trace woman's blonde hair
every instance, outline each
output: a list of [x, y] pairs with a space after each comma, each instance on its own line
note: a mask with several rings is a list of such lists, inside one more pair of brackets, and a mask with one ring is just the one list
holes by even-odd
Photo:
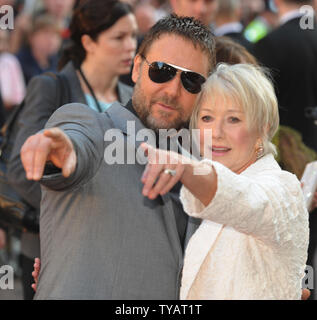
[[197, 124], [200, 108], [203, 103], [207, 101], [212, 105], [215, 96], [219, 95], [228, 100], [228, 98], [241, 106], [245, 112], [249, 129], [256, 129], [257, 133], [263, 144], [264, 155], [270, 153], [276, 154], [276, 147], [270, 142], [277, 131], [279, 123], [278, 103], [273, 86], [265, 70], [257, 66], [249, 64], [240, 64], [230, 65], [222, 63], [217, 65], [214, 72], [210, 75], [204, 85], [194, 109], [191, 119], [190, 124], [191, 129], [197, 128]]

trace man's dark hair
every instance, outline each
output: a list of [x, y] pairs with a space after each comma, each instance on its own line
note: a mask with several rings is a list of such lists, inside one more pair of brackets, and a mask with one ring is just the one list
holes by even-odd
[[193, 44], [195, 48], [199, 47], [209, 58], [209, 72], [211, 72], [215, 65], [215, 38], [209, 28], [205, 26], [200, 22], [191, 17], [183, 17], [172, 14], [168, 16], [159, 20], [148, 32], [145, 36], [139, 48], [138, 54], [145, 57], [147, 53], [153, 42], [154, 42], [160, 38], [160, 36], [167, 34], [180, 36], [184, 39], [189, 41]]

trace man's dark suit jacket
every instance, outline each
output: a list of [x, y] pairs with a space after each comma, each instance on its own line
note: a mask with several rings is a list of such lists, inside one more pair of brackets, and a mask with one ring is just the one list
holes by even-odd
[[315, 20], [314, 30], [307, 29], [305, 30], [300, 28], [300, 18], [295, 18], [282, 25], [273, 31], [254, 46], [253, 52], [256, 57], [263, 65], [272, 69], [274, 81], [280, 109], [281, 124], [289, 126], [298, 130], [303, 136], [303, 141], [309, 146], [317, 150], [317, 127], [312, 119], [305, 117], [305, 108], [313, 107], [317, 107], [317, 24]]

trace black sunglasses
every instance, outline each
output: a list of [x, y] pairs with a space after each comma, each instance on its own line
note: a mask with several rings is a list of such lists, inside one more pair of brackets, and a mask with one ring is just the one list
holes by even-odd
[[201, 91], [202, 85], [206, 80], [203, 76], [197, 73], [187, 69], [177, 66], [163, 62], [156, 61], [151, 63], [149, 63], [145, 57], [140, 56], [145, 60], [149, 67], [149, 71], [148, 73], [149, 77], [153, 82], [158, 83], [164, 83], [169, 81], [173, 79], [178, 72], [181, 72], [181, 81], [184, 88], [189, 92], [193, 94], [197, 94]]

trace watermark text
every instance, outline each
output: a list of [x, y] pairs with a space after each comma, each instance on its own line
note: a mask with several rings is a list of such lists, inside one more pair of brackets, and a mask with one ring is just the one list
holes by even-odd
[[14, 268], [8, 265], [3, 265], [5, 266], [0, 267], [0, 290], [13, 290], [14, 288]]
[[0, 6], [0, 30], [9, 30], [7, 29], [13, 30], [14, 28], [14, 11], [12, 6], [7, 5], [4, 5]]

